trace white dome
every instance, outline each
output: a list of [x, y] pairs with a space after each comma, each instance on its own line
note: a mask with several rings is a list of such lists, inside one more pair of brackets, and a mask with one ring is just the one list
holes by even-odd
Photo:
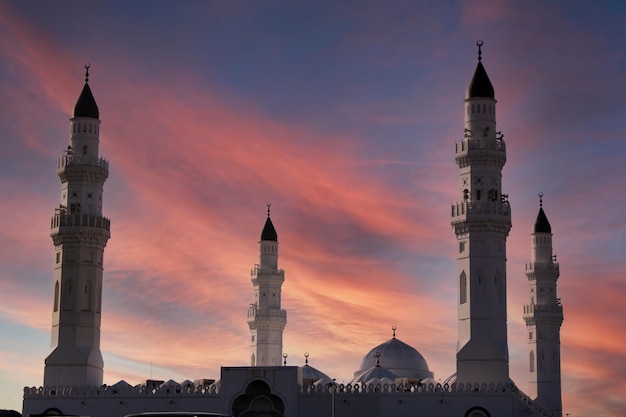
[[307, 364], [301, 368], [302, 372], [303, 381], [305, 385], [317, 384], [317, 383], [321, 384], [325, 384], [332, 383], [332, 379], [322, 372], [315, 368]]
[[430, 370], [424, 358], [417, 350], [394, 337], [377, 346], [365, 355], [361, 363], [359, 370], [355, 372], [355, 376], [365, 371], [378, 365], [392, 372], [399, 378], [407, 377], [410, 378], [419, 378], [420, 380], [434, 376]]

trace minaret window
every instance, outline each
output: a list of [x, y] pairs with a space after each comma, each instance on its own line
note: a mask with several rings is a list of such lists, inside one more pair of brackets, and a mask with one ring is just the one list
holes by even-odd
[[465, 304], [467, 301], [467, 278], [465, 272], [462, 272], [461, 276], [460, 277], [460, 293], [459, 291], [460, 297], [460, 304]]
[[53, 311], [56, 312], [58, 311], [59, 305], [59, 295], [60, 297], [59, 290], [59, 284], [58, 280], [55, 284], [54, 293], [54, 304]]
[[535, 372], [535, 356], [533, 351], [531, 351], [529, 355], [529, 371], [531, 372]]

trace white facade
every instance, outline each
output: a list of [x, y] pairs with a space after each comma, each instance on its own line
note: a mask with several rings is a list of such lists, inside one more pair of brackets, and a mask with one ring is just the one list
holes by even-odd
[[[102, 273], [101, 255], [109, 235], [100, 211], [87, 215], [100, 220], [100, 226], [77, 224], [53, 226], [53, 237], [58, 236], [57, 253], [64, 253], [71, 242], [76, 251], [98, 254], [94, 262], [60, 261], [58, 280], [62, 292], [70, 282], [87, 282], [94, 291], [94, 310], [82, 309], [84, 298], [68, 299], [66, 320], [62, 308], [52, 326], [68, 332], [58, 332], [59, 350], [60, 364], [46, 363], [45, 388], [25, 388], [23, 414], [60, 412], [67, 414], [98, 417], [117, 417], [144, 411], [212, 411], [242, 417], [354, 417], [414, 417], [429, 416], [498, 417], [561, 416], [559, 334], [562, 312], [556, 293], [558, 266], [552, 256], [551, 233], [539, 218], [533, 234], [532, 263], [526, 267], [531, 291], [531, 302], [524, 309], [530, 337], [531, 398], [525, 394], [509, 379], [506, 302], [506, 239], [511, 226], [511, 213], [507, 198], [502, 194], [501, 173], [507, 156], [502, 135], [496, 131], [494, 90], [479, 58], [479, 62], [465, 100], [465, 138], [456, 146], [455, 157], [460, 170], [460, 201], [452, 206], [452, 224], [458, 243], [458, 275], [449, 281], [458, 288], [458, 330], [457, 373], [442, 384], [436, 382], [425, 360], [417, 350], [396, 339], [394, 326], [393, 338], [367, 352], [351, 384], [337, 384], [326, 375], [307, 364], [303, 367], [282, 366], [282, 337], [286, 322], [286, 311], [281, 308], [281, 290], [285, 274], [278, 266], [278, 236], [268, 213], [259, 244], [260, 259], [251, 272], [255, 301], [249, 305], [247, 321], [251, 335], [250, 367], [222, 367], [219, 381], [151, 381], [133, 387], [123, 381], [111, 386], [101, 386], [102, 362], [78, 361], [78, 369], [100, 371], [100, 380], [69, 374], [68, 365], [74, 351], [99, 352], [99, 309]], [[102, 163], [82, 163], [79, 168], [87, 173], [67, 181], [65, 200], [69, 192], [101, 192], [106, 175]], [[84, 317], [89, 326], [84, 337], [74, 338], [72, 332], [77, 332], [75, 317]], [[98, 242], [64, 239], [79, 231], [94, 237]], [[97, 158], [97, 144], [92, 133], [87, 149], [89, 156]], [[88, 136], [72, 135], [71, 147], [81, 147]], [[55, 297], [54, 306], [66, 306], [61, 298]], [[97, 127], [97, 118], [84, 121]]]

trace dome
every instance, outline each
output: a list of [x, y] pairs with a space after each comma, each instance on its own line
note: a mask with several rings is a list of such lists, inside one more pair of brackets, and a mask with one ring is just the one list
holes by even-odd
[[370, 350], [364, 357], [361, 363], [359, 370], [355, 372], [355, 377], [360, 374], [378, 365], [390, 371], [399, 378], [403, 377], [424, 379], [429, 377], [433, 377], [433, 373], [429, 369], [424, 357], [414, 348], [401, 341], [394, 337]]
[[322, 372], [315, 368], [307, 364], [305, 366], [301, 367], [303, 380], [304, 385], [321, 384], [327, 384], [332, 383], [332, 379]]
[[398, 376], [394, 373], [387, 369], [381, 366], [375, 366], [365, 370], [357, 373], [353, 379], [349, 383], [353, 385], [361, 383], [366, 385], [377, 384], [393, 384]]

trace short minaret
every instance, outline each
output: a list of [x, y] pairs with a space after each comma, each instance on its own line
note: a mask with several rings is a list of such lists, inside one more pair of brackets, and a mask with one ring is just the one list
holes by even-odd
[[561, 391], [560, 348], [560, 329], [563, 319], [563, 309], [560, 300], [557, 296], [557, 280], [559, 276], [559, 265], [553, 252], [551, 226], [543, 209], [543, 194], [539, 194], [540, 200], [540, 209], [534, 227], [532, 235], [532, 242], [531, 263], [526, 265], [526, 275], [528, 279], [530, 288], [530, 304], [524, 306], [524, 317], [529, 334], [529, 369], [530, 375], [529, 396], [553, 413], [554, 417], [562, 414]]
[[281, 288], [284, 281], [284, 271], [278, 268], [278, 239], [276, 231], [270, 218], [270, 204], [268, 204], [267, 218], [262, 232], [259, 244], [260, 248], [260, 262], [254, 266], [251, 272], [251, 278], [254, 288], [254, 302], [249, 307], [247, 320], [251, 334], [251, 366], [280, 366], [282, 358], [282, 341], [283, 333], [286, 323], [286, 310], [281, 309]]
[[458, 274], [456, 280], [459, 292], [458, 307], [457, 383], [506, 383], [509, 379], [507, 333], [506, 273], [506, 241], [511, 225], [511, 213], [507, 196], [501, 193], [502, 169], [506, 161], [506, 150], [502, 134], [496, 131], [496, 102], [493, 87], [482, 63], [482, 41], [478, 41], [478, 63], [473, 77], [467, 89], [465, 104], [465, 133], [462, 142], [456, 144], [455, 159], [460, 171], [459, 202], [452, 205], [452, 224], [457, 240], [457, 258]]
[[85, 65], [86, 75], [85, 84], [75, 106], [73, 116], [70, 120], [70, 134], [69, 145], [58, 163], [57, 173], [61, 181], [61, 201], [52, 218], [51, 235], [55, 248], [51, 346], [53, 350], [45, 361], [44, 386], [101, 386], [103, 379], [103, 361], [100, 348], [101, 305], [104, 249], [110, 236], [110, 220], [102, 216], [103, 185], [108, 176], [108, 162], [99, 156], [99, 111], [88, 83], [89, 65]]

